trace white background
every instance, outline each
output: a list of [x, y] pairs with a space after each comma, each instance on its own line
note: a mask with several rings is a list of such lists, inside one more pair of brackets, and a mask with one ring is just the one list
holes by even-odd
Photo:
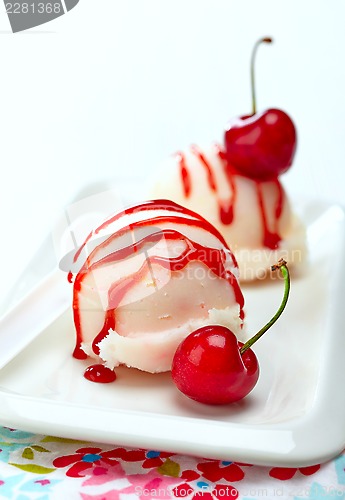
[[258, 108], [279, 107], [288, 112], [296, 123], [299, 136], [298, 150], [293, 168], [284, 176], [283, 181], [289, 191], [307, 196], [344, 202], [345, 104], [345, 2], [341, 0], [290, 0], [286, 2], [266, 0], [81, 0], [74, 9], [57, 20], [25, 32], [12, 34], [3, 3], [0, 7], [0, 55], [1, 59], [0, 126], [0, 154], [1, 176], [0, 190], [1, 238], [0, 255], [2, 270], [0, 297], [4, 297], [11, 285], [27, 264], [56, 218], [80, 187], [90, 182], [127, 175], [135, 179], [151, 173], [167, 155], [194, 142], [203, 144], [222, 139], [223, 128], [230, 117], [250, 112], [249, 60], [253, 43], [262, 36], [273, 36], [275, 45], [260, 47], [257, 60], [257, 86]]

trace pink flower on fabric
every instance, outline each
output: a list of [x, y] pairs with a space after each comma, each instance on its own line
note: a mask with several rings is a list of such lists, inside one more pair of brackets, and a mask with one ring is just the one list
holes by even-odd
[[295, 474], [299, 471], [302, 475], [307, 476], [314, 474], [319, 470], [321, 466], [319, 465], [315, 465], [313, 466], [298, 468], [291, 468], [275, 467], [270, 470], [269, 475], [274, 478], [281, 480], [288, 480], [295, 476]]
[[203, 477], [208, 480], [212, 482], [217, 482], [223, 479], [230, 482], [235, 481], [239, 481], [244, 478], [245, 474], [239, 464], [234, 462], [211, 460], [213, 461], [202, 462], [197, 465], [197, 469], [201, 472]]
[[115, 459], [117, 456], [115, 452], [117, 450], [104, 451], [100, 448], [92, 447], [87, 447], [76, 450], [76, 454], [59, 457], [53, 461], [53, 465], [58, 468], [63, 468], [72, 465], [65, 474], [70, 477], [85, 477], [85, 475], [93, 475], [98, 476], [106, 474], [116, 466], [119, 466], [119, 461]]
[[82, 500], [120, 500], [120, 493], [122, 492], [112, 490], [102, 494], [96, 495], [92, 495], [81, 493], [80, 492], [80, 496]]
[[109, 465], [103, 462], [101, 466], [96, 466], [91, 470], [92, 475], [87, 477], [84, 482], [83, 480], [82, 486], [98, 486], [114, 480], [126, 478], [126, 474], [121, 465], [122, 464], [115, 464]]
[[[173, 497], [172, 492], [172, 487], [182, 480], [181, 479], [165, 476], [158, 475], [153, 469], [146, 474], [134, 474], [126, 476], [126, 480], [131, 483], [129, 486], [123, 488], [119, 491], [112, 492], [122, 496], [115, 497], [120, 499], [125, 497], [123, 495], [137, 495], [140, 500], [148, 500], [152, 498], [159, 500], [166, 500]], [[113, 500], [113, 496], [108, 500]]]

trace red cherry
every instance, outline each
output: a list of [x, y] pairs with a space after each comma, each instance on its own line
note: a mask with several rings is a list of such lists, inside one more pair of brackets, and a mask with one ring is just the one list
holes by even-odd
[[241, 357], [240, 350], [243, 344], [239, 343], [235, 335], [227, 328], [217, 325], [211, 325], [199, 329], [189, 335], [179, 346], [173, 359], [172, 370], [172, 377], [178, 389], [187, 396], [199, 402], [208, 404], [219, 405], [235, 402], [246, 396], [253, 388], [258, 380], [259, 368], [257, 359], [253, 351], [249, 348]]
[[254, 66], [257, 49], [261, 43], [272, 43], [272, 39], [267, 37], [257, 41], [253, 48], [251, 62], [252, 113], [235, 119], [230, 122], [225, 132], [225, 154], [229, 165], [239, 173], [253, 179], [265, 181], [276, 178], [287, 170], [292, 164], [296, 149], [297, 137], [296, 131], [293, 121], [284, 111], [277, 109], [269, 109], [260, 113], [256, 113], [255, 76]]
[[288, 299], [290, 288], [290, 278], [288, 269], [285, 262], [282, 258], [277, 265], [272, 266], [272, 270], [281, 269], [285, 282], [284, 295], [280, 306], [270, 321], [255, 335], [248, 340], [244, 345], [237, 341], [235, 334], [223, 326], [213, 325], [203, 327], [193, 332], [184, 339], [175, 352], [172, 364], [172, 379], [179, 390], [188, 397], [202, 403], [216, 405], [226, 404], [238, 401], [245, 397], [255, 386], [259, 375], [259, 365], [255, 354], [250, 348], [277, 320], [285, 308]]
[[269, 110], [249, 116], [245, 116], [237, 118], [230, 123], [225, 133], [225, 144], [226, 158], [230, 165], [236, 169], [239, 173], [251, 178], [261, 180], [269, 180], [277, 177], [286, 171], [292, 164], [296, 148], [296, 132], [295, 127], [291, 119], [284, 111], [277, 109], [267, 109]]

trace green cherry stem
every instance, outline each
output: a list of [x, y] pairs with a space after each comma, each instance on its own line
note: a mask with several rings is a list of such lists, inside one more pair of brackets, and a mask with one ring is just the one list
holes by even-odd
[[284, 259], [280, 259], [278, 263], [270, 268], [273, 271], [280, 268], [285, 281], [285, 285], [283, 298], [280, 306], [276, 313], [268, 323], [263, 327], [259, 331], [259, 332], [252, 337], [244, 344], [240, 350], [241, 355], [255, 343], [279, 318], [284, 310], [287, 303], [288, 298], [290, 290], [290, 276], [286, 261]]
[[258, 40], [255, 44], [252, 51], [250, 69], [251, 67], [251, 81], [252, 103], [252, 114], [254, 115], [256, 112], [256, 104], [255, 85], [255, 67], [254, 69], [255, 63], [256, 53], [259, 46], [263, 43], [272, 43], [273, 39], [269, 37], [265, 37]]

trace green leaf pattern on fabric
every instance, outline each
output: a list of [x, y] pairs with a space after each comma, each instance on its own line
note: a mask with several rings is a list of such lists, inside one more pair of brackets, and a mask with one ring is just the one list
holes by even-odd
[[33, 473], [38, 474], [48, 474], [56, 470], [57, 469], [51, 468], [49, 468], [33, 464], [23, 464], [11, 463], [8, 465], [11, 465], [20, 469], [24, 471]]

